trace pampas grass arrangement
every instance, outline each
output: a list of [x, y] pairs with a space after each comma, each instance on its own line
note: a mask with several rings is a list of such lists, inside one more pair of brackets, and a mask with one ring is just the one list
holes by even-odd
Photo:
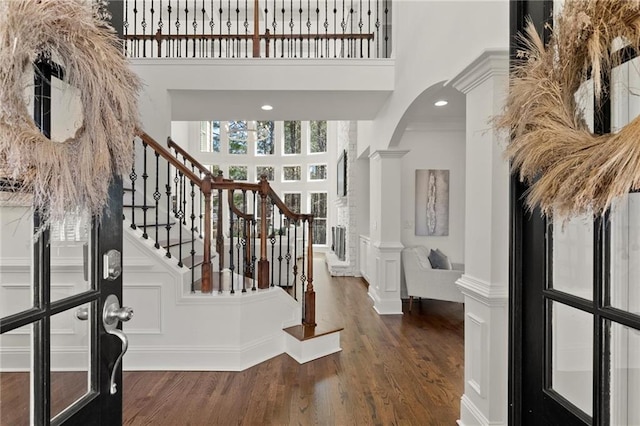
[[[23, 191], [33, 193], [35, 207], [41, 209], [45, 220], [59, 220], [68, 212], [75, 212], [80, 208], [99, 217], [108, 199], [108, 188], [114, 175], [124, 176], [130, 172], [133, 159], [132, 140], [138, 123], [137, 96], [140, 84], [138, 78], [128, 67], [115, 32], [107, 23], [99, 19], [91, 2], [83, 0], [22, 0], [18, 1], [0, 1], [0, 170], [3, 176], [19, 181]], [[78, 89], [84, 118], [74, 137], [64, 141], [51, 141], [43, 135], [30, 117], [25, 97], [33, 96], [33, 83], [24, 82], [37, 58], [42, 56], [55, 59], [64, 68], [64, 79], [70, 85]]]
[[549, 44], [545, 46], [531, 23], [523, 37], [525, 42], [524, 61], [514, 69], [504, 112], [496, 121], [497, 126], [510, 132], [511, 140], [506, 150], [514, 172], [519, 173], [520, 179], [531, 185], [526, 199], [530, 208], [538, 206], [545, 215], [566, 219], [586, 213], [602, 214], [610, 207], [614, 199], [640, 187], [640, 118], [636, 118], [616, 134], [596, 135], [589, 130], [574, 95], [583, 83], [592, 77], [595, 97], [599, 100], [604, 92], [602, 81], [621, 60], [614, 50], [614, 42], [627, 44], [636, 49], [640, 49], [640, 0], [567, 0], [555, 24]]

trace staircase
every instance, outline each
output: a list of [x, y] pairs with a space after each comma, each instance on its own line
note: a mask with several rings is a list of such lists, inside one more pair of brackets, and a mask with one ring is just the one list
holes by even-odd
[[293, 213], [272, 189], [264, 176], [259, 183], [236, 182], [219, 176], [212, 176], [210, 171], [170, 138], [166, 148], [141, 130], [133, 143], [136, 154], [135, 165], [124, 184], [123, 205], [125, 225], [139, 233], [141, 238], [148, 241], [147, 246], [156, 250], [168, 262], [182, 271], [184, 288], [192, 294], [248, 292], [279, 286], [297, 301], [301, 298], [302, 325], [315, 326], [315, 293], [313, 285], [313, 219], [312, 215]]

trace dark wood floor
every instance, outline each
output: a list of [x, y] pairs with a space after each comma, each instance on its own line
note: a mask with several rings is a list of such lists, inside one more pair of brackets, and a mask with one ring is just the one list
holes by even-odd
[[405, 315], [378, 316], [373, 309], [364, 280], [356, 278], [330, 278], [323, 263], [318, 261], [315, 265], [318, 321], [326, 320], [344, 326], [341, 339], [342, 352], [302, 365], [284, 354], [242, 372], [125, 372], [124, 377], [124, 424], [129, 425], [442, 425], [454, 425], [459, 416], [459, 403], [463, 390], [463, 305], [429, 300], [415, 301], [412, 314], [405, 313], [409, 305], [404, 303]]

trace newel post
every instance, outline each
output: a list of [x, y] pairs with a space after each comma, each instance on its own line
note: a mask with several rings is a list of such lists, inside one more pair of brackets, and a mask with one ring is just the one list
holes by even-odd
[[269, 262], [267, 259], [267, 240], [268, 236], [267, 209], [267, 198], [269, 187], [268, 181], [265, 176], [262, 176], [260, 182], [261, 211], [260, 242], [260, 259], [258, 263], [258, 289], [265, 289], [269, 287]]
[[308, 236], [307, 259], [307, 282], [306, 289], [304, 293], [304, 314], [303, 325], [316, 326], [315, 317], [315, 293], [313, 283], [313, 217], [310, 217], [308, 221]]
[[162, 55], [161, 51], [162, 39], [162, 33], [161, 28], [158, 28], [155, 35], [155, 39], [157, 43], [157, 56], [159, 59]]
[[201, 293], [212, 293], [211, 261], [211, 246], [212, 224], [212, 211], [211, 198], [212, 188], [211, 175], [207, 172], [202, 181], [202, 190], [204, 197], [205, 210], [204, 213], [204, 250], [203, 254], [204, 258], [201, 268], [202, 281], [201, 286]]

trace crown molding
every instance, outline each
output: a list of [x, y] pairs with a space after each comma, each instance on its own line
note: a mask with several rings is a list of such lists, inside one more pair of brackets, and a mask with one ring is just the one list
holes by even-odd
[[509, 72], [509, 57], [507, 49], [488, 49], [483, 51], [480, 55], [459, 73], [445, 84], [445, 86], [451, 86], [460, 91], [467, 94], [484, 82], [495, 76], [506, 76]]
[[409, 152], [409, 150], [377, 150], [372, 153], [369, 156], [370, 159], [376, 159], [380, 158], [385, 159], [392, 159], [401, 158]]

